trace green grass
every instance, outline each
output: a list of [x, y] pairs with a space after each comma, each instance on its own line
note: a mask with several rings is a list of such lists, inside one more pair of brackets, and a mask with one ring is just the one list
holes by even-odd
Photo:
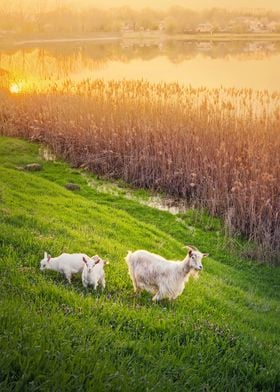
[[[275, 391], [280, 387], [279, 305], [280, 293], [280, 270], [240, 259], [224, 235], [220, 222], [192, 210], [177, 216], [140, 205], [137, 201], [128, 200], [121, 194], [102, 193], [93, 187], [89, 187], [85, 176], [61, 162], [44, 162], [38, 154], [38, 146], [16, 139], [0, 138], [0, 315], [0, 391], [246, 391], [258, 390]], [[182, 259], [186, 253], [182, 247], [188, 242], [211, 254], [204, 262], [204, 270], [198, 281], [189, 281], [183, 294], [174, 302], [152, 303], [150, 294], [134, 295], [124, 258], [128, 250], [143, 248], [173, 259]], [[38, 265], [45, 249], [54, 256], [64, 252], [84, 252], [91, 255], [97, 253], [111, 262], [106, 270], [107, 286], [104, 293], [83, 290], [79, 276], [69, 285], [62, 276], [50, 271], [40, 272]], [[23, 164], [37, 162], [44, 164], [41, 172], [28, 172], [21, 170]], [[62, 186], [68, 182], [79, 183], [82, 191], [70, 192]]]

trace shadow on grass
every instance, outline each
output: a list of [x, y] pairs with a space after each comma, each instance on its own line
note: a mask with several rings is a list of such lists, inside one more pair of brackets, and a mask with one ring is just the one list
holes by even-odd
[[120, 306], [124, 305], [134, 309], [150, 308], [158, 308], [164, 310], [174, 310], [174, 306], [176, 309], [176, 300], [174, 301], [166, 299], [156, 302], [152, 301], [153, 295], [145, 291], [134, 293], [132, 288], [125, 288], [122, 290], [115, 289], [107, 285], [104, 290], [99, 286], [96, 291], [92, 286], [85, 288], [82, 284], [81, 277], [77, 274], [72, 276], [72, 280], [71, 285], [62, 274], [56, 274], [52, 271], [48, 271], [46, 272], [42, 272], [44, 279], [48, 282], [50, 282], [59, 288], [63, 288], [71, 292], [75, 292], [86, 299], [87, 298], [102, 300], [102, 299], [106, 302], [120, 303]]

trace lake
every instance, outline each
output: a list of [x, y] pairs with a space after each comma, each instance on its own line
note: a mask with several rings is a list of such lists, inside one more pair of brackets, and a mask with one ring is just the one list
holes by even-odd
[[59, 83], [69, 79], [73, 81], [101, 78], [105, 80], [114, 79], [143, 79], [153, 82], [177, 82], [195, 87], [203, 86], [214, 88], [222, 86], [240, 88], [266, 89], [270, 91], [279, 90], [280, 82], [280, 42], [266, 41], [199, 41], [153, 40], [121, 39], [117, 38], [105, 40], [68, 40], [32, 41], [20, 42], [4, 48], [0, 52], [0, 82], [2, 87], [8, 87], [11, 92], [19, 92], [34, 87], [38, 89], [54, 83]]

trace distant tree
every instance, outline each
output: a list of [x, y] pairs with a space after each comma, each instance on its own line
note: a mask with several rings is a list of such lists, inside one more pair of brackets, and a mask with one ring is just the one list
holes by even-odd
[[100, 31], [107, 32], [120, 31], [123, 26], [130, 26], [134, 31], [151, 30], [163, 30], [170, 34], [181, 33], [191, 31], [195, 31], [199, 24], [211, 24], [213, 27], [213, 32], [224, 31], [231, 31], [242, 33], [249, 31], [249, 24], [244, 22], [247, 19], [253, 18], [257, 19], [264, 25], [268, 25], [272, 22], [275, 23], [276, 31], [279, 32], [280, 18], [280, 13], [255, 9], [243, 11], [230, 11], [216, 8], [200, 11], [194, 11], [179, 6], [175, 6], [166, 11], [155, 10], [148, 8], [140, 10], [134, 10], [127, 6], [105, 10], [96, 8], [83, 9], [79, 11], [75, 10], [70, 7], [60, 6], [58, 1], [57, 8], [51, 10], [46, 1], [42, 0], [38, 0], [32, 11], [25, 5], [28, 3], [18, 0], [12, 0], [13, 7], [8, 11], [8, 4], [4, 7], [0, 8], [0, 30], [5, 30], [21, 32], [43, 32], [45, 31], [57, 33], [65, 32], [80, 33], [96, 32]]

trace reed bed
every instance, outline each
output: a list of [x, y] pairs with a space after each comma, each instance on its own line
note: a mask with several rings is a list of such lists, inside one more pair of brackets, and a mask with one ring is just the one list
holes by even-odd
[[211, 214], [222, 216], [230, 233], [239, 233], [258, 245], [256, 252], [250, 256], [272, 263], [280, 263], [280, 93], [245, 89], [211, 89], [162, 83], [155, 84], [144, 81], [116, 81], [88, 80], [76, 85], [69, 81], [42, 91], [37, 90], [15, 95], [2, 93], [0, 108], [0, 120], [2, 133], [36, 140], [48, 144], [55, 153], [70, 162], [74, 167], [85, 167], [94, 172], [109, 178], [120, 178], [136, 186], [162, 191], [187, 200], [193, 206], [207, 209]]

